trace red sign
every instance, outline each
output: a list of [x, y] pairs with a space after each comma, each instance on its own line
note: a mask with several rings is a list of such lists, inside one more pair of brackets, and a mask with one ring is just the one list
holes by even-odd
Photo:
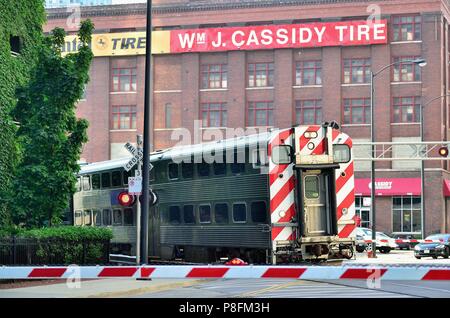
[[[420, 178], [377, 178], [375, 182], [375, 194], [378, 195], [394, 196], [397, 195], [421, 195], [421, 182]], [[355, 195], [371, 195], [371, 178], [365, 178], [363, 179], [355, 179]]]
[[283, 25], [252, 26], [244, 27], [217, 28], [184, 30], [172, 30], [170, 38], [170, 53], [202, 52], [240, 50], [276, 49], [283, 48], [303, 48], [333, 46], [355, 46], [387, 43], [387, 20], [381, 20], [377, 22], [367, 21], [352, 21]]

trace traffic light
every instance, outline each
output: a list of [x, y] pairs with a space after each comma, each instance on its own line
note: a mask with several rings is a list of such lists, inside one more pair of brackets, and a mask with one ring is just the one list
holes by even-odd
[[135, 202], [135, 196], [133, 195], [131, 195], [127, 192], [120, 192], [118, 196], [118, 200], [119, 204], [123, 206], [128, 207], [132, 206]]
[[439, 148], [439, 155], [443, 157], [448, 157], [449, 151], [447, 146], [443, 146]]

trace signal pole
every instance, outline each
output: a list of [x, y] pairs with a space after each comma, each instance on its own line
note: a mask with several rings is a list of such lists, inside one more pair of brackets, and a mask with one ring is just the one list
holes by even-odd
[[[140, 263], [140, 252], [141, 240], [140, 236], [141, 230], [141, 206], [140, 197], [142, 194], [141, 195], [137, 195], [136, 218], [136, 264], [139, 265]], [[142, 150], [143, 136], [141, 135], [137, 135], [137, 149], [138, 153]], [[142, 160], [139, 160], [137, 168], [137, 172], [135, 176], [142, 176]]]
[[140, 251], [140, 263], [145, 265], [148, 261], [148, 232], [149, 210], [149, 192], [150, 186], [149, 182], [150, 170], [149, 163], [150, 165], [150, 152], [151, 120], [150, 116], [151, 112], [151, 106], [153, 90], [152, 79], [152, 58], [151, 54], [152, 30], [152, 0], [147, 0], [147, 12], [146, 35], [146, 49], [145, 84], [144, 120], [143, 151], [143, 204], [141, 218], [141, 224], [142, 226], [140, 236], [141, 234]]

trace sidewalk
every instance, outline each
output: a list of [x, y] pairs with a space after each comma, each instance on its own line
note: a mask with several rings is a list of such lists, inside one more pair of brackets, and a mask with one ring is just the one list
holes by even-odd
[[[87, 297], [102, 298], [127, 297], [149, 292], [162, 291], [196, 285], [206, 280], [178, 279], [168, 279], [138, 280], [127, 278], [121, 279], [106, 279], [86, 281], [82, 281], [79, 288], [69, 288], [68, 284], [62, 283], [38, 286], [0, 290], [0, 298], [89, 298]], [[76, 287], [72, 281], [71, 286]]]

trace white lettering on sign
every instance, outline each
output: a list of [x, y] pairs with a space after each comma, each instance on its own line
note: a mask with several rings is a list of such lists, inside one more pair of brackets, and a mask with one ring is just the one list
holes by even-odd
[[[392, 181], [377, 181], [379, 182], [375, 182], [375, 189], [378, 190], [391, 190], [392, 188]], [[373, 188], [372, 187], [371, 181], [368, 185], [369, 189]]]

